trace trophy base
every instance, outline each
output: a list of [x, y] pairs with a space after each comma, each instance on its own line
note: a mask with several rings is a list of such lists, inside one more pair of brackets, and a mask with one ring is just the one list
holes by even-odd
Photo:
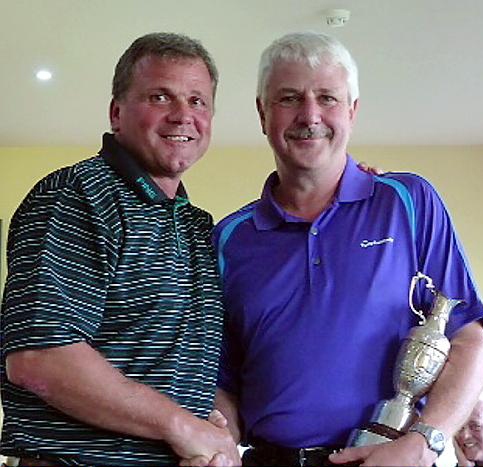
[[380, 444], [394, 440], [405, 434], [402, 432], [394, 429], [388, 426], [377, 423], [370, 423], [365, 429], [354, 430], [351, 434], [347, 445], [351, 447], [357, 447], [369, 445]]
[[357, 447], [369, 445], [380, 444], [390, 441], [390, 439], [372, 432], [363, 428], [358, 430], [354, 430], [351, 434], [347, 446], [352, 447]]

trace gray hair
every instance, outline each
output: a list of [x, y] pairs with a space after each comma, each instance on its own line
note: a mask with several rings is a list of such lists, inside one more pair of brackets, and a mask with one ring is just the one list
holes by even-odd
[[258, 74], [257, 97], [263, 101], [265, 97], [268, 78], [276, 62], [283, 61], [292, 61], [305, 62], [312, 68], [314, 68], [323, 62], [340, 65], [347, 71], [347, 81], [349, 92], [349, 100], [352, 105], [359, 96], [358, 73], [357, 66], [353, 58], [345, 46], [334, 38], [324, 34], [309, 32], [288, 34], [276, 40], [262, 52], [260, 61]]
[[200, 42], [185, 35], [172, 33], [151, 33], [138, 38], [131, 45], [123, 54], [120, 58], [116, 66], [112, 84], [112, 95], [115, 100], [121, 99], [128, 90], [132, 83], [133, 72], [137, 62], [145, 56], [152, 55], [162, 58], [185, 58], [200, 59], [205, 63], [211, 78], [214, 98], [218, 82], [218, 72], [214, 61], [208, 52]]

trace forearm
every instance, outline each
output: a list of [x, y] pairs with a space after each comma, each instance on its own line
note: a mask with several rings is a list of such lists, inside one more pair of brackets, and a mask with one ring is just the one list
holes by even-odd
[[215, 400], [215, 408], [219, 410], [223, 414], [227, 421], [227, 426], [233, 437], [236, 443], [239, 443], [241, 438], [241, 431], [239, 414], [238, 409], [238, 400], [236, 396], [220, 388], [217, 388]]
[[175, 431], [179, 430], [184, 420], [194, 417], [165, 396], [151, 388], [126, 377], [116, 369], [100, 354], [84, 342], [61, 347], [32, 351], [16, 352], [7, 358], [7, 375], [12, 382], [34, 393], [50, 405], [78, 420], [105, 429], [151, 439], [164, 439], [168, 441]]
[[480, 323], [475, 322], [467, 325], [452, 339], [451, 348], [448, 359], [439, 377], [428, 395], [428, 400], [421, 417], [422, 421], [443, 431], [448, 438], [452, 437], [463, 424], [473, 409], [483, 385], [483, 328]]

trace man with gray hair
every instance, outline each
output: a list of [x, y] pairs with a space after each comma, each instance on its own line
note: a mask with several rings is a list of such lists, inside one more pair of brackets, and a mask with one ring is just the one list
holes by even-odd
[[223, 310], [217, 270], [211, 242], [212, 217], [190, 203], [180, 177], [205, 153], [210, 141], [215, 94], [218, 76], [214, 62], [200, 43], [180, 34], [148, 34], [134, 41], [119, 60], [114, 74], [110, 112], [112, 132], [104, 135], [102, 148], [97, 156], [51, 174], [37, 184], [25, 198], [12, 219], [8, 243], [8, 275], [2, 310], [2, 397], [5, 414], [0, 453], [20, 459], [20, 466], [133, 467], [175, 465], [182, 459], [202, 456], [215, 465], [240, 464], [237, 447], [219, 415], [212, 413], [223, 320]]
[[[284, 36], [265, 49], [260, 62], [257, 101], [262, 130], [273, 150], [277, 170], [268, 177], [261, 198], [220, 221], [214, 236], [223, 283], [227, 318], [226, 337], [222, 353], [216, 405], [226, 417], [234, 437], [250, 444], [243, 460], [246, 466], [319, 465], [350, 463], [375, 466], [430, 466], [443, 446], [433, 440], [452, 437], [472, 409], [483, 379], [483, 308], [448, 214], [431, 184], [414, 174], [398, 173], [376, 176], [359, 172], [346, 150], [359, 105], [357, 65], [343, 44], [324, 34], [303, 33]], [[446, 331], [453, 344], [445, 367], [429, 394], [418, 424], [396, 440], [383, 444], [346, 449], [334, 455], [331, 451], [345, 447], [351, 431], [366, 424], [377, 401], [393, 398], [392, 374], [398, 348], [418, 319], [408, 308], [408, 285], [417, 271], [427, 274], [445, 295], [466, 300], [451, 316]], [[434, 298], [422, 285], [415, 290], [416, 307], [427, 312]]]

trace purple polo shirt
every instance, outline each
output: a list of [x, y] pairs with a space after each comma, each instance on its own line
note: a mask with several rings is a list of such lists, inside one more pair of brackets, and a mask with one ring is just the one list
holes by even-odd
[[[401, 342], [418, 320], [408, 307], [408, 289], [412, 277], [418, 270], [432, 277], [436, 286], [448, 297], [465, 299], [466, 303], [455, 308], [447, 328], [448, 337], [464, 324], [483, 317], [483, 309], [462, 250], [445, 207], [436, 192], [427, 181], [413, 174], [392, 173], [379, 177], [360, 172], [349, 156], [334, 204], [311, 223], [284, 212], [273, 199], [270, 188], [279, 181], [275, 173], [267, 179], [262, 198], [223, 219], [216, 228], [214, 237], [223, 279], [227, 316], [227, 327], [218, 384], [222, 388], [239, 396], [240, 412], [247, 434], [289, 447], [302, 447], [345, 443], [351, 429], [367, 422], [378, 400], [393, 398], [392, 371]], [[432, 296], [421, 283], [415, 294], [415, 305], [427, 311], [432, 303]]]

